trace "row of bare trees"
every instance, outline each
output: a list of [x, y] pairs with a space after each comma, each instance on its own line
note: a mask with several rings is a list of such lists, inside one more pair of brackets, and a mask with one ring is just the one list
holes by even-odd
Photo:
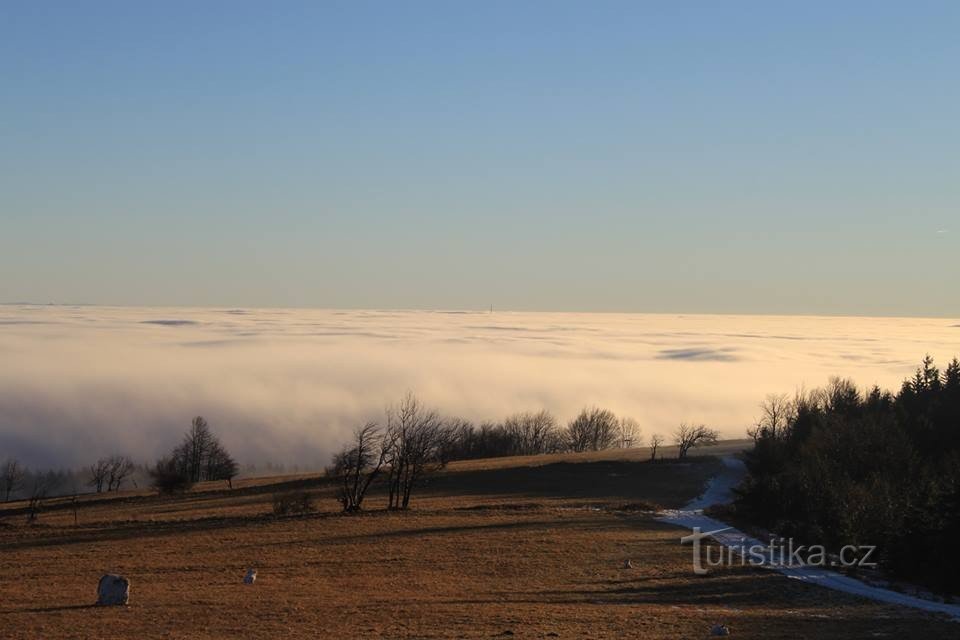
[[[431, 473], [444, 467], [450, 460], [515, 455], [531, 455], [569, 451], [578, 452], [638, 446], [642, 444], [640, 427], [632, 418], [619, 418], [608, 409], [584, 408], [564, 429], [548, 411], [516, 413], [499, 424], [484, 423], [478, 427], [463, 419], [443, 419], [436, 410], [425, 407], [412, 393], [408, 393], [399, 404], [387, 410], [384, 423], [369, 422], [355, 431], [351, 443], [335, 455], [329, 473], [339, 481], [338, 497], [345, 511], [358, 511], [371, 485], [383, 475], [390, 509], [408, 509], [414, 489]], [[230, 488], [240, 468], [203, 418], [197, 416], [179, 444], [149, 470], [153, 486], [162, 493], [177, 493], [203, 480], [225, 480]], [[138, 468], [131, 459], [121, 454], [101, 458], [87, 468], [87, 484], [98, 493], [118, 490]], [[717, 432], [702, 425], [683, 424], [674, 435], [679, 458], [685, 458], [692, 447], [716, 441]], [[7, 459], [0, 468], [0, 493], [7, 501], [22, 487], [25, 470], [16, 459]], [[651, 459], [656, 459], [665, 438], [655, 433], [649, 440]], [[42, 482], [33, 482], [46, 494], [54, 480], [48, 478]]]
[[[199, 416], [194, 418], [189, 429], [178, 446], [148, 470], [153, 486], [162, 493], [174, 493], [187, 489], [194, 483], [205, 480], [223, 480], [232, 489], [232, 480], [238, 475], [239, 466], [213, 432], [204, 418]], [[7, 459], [0, 467], [0, 494], [6, 502], [23, 488], [25, 476], [29, 475], [32, 480], [30, 489], [26, 493], [31, 500], [41, 500], [58, 488], [62, 490], [66, 481], [68, 491], [76, 494], [78, 485], [84, 482], [97, 493], [117, 491], [138, 471], [137, 465], [127, 456], [116, 454], [99, 459], [84, 470], [85, 477], [81, 480], [71, 472], [30, 473], [14, 458]]]
[[3, 501], [8, 502], [19, 491], [28, 500], [27, 509], [28, 522], [35, 522], [42, 508], [44, 501], [57, 487], [61, 487], [70, 481], [71, 473], [64, 471], [32, 471], [26, 468], [16, 458], [7, 458], [0, 466], [0, 493], [3, 497]]
[[73, 488], [76, 493], [77, 477], [73, 472], [48, 470], [44, 471], [28, 469], [15, 458], [7, 458], [0, 466], [0, 495], [5, 502], [9, 501], [15, 497], [26, 498], [32, 502], [44, 499], [53, 491]]
[[484, 423], [476, 427], [468, 421], [456, 419], [449, 422], [451, 429], [448, 440], [448, 450], [447, 455], [449, 459], [469, 459], [521, 455], [534, 455], [569, 451], [578, 452], [640, 446], [642, 442], [641, 430], [636, 420], [626, 417], [619, 418], [611, 411], [594, 407], [584, 409], [565, 426], [561, 426], [555, 417], [546, 410], [513, 414], [500, 423]]
[[108, 457], [101, 458], [88, 468], [89, 479], [88, 484], [98, 493], [105, 491], [118, 491], [125, 480], [136, 471], [136, 466], [130, 458], [120, 455], [113, 455]]
[[[565, 451], [595, 451], [615, 447], [626, 448], [642, 445], [640, 427], [634, 419], [620, 418], [607, 409], [586, 408], [564, 428], [559, 427], [554, 417], [547, 411], [514, 414], [498, 425], [484, 424], [477, 427], [462, 419], [443, 419], [437, 411], [425, 407], [411, 392], [397, 405], [387, 409], [384, 424], [369, 422], [355, 430], [350, 442], [334, 455], [328, 475], [337, 479], [337, 497], [345, 512], [359, 511], [370, 488], [382, 477], [386, 486], [388, 509], [408, 509], [413, 491], [430, 474], [441, 469], [451, 460], [512, 455], [532, 455]], [[679, 459], [686, 458], [692, 448], [718, 441], [718, 432], [703, 425], [682, 424], [674, 434]], [[656, 433], [650, 439], [651, 460], [655, 460], [666, 438]]]

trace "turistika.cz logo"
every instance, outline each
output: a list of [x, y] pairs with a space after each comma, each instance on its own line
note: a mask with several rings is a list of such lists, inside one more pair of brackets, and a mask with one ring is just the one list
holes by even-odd
[[726, 566], [768, 566], [776, 568], [790, 568], [813, 567], [825, 568], [876, 567], [876, 563], [871, 559], [877, 547], [868, 545], [846, 545], [835, 555], [828, 554], [826, 548], [821, 545], [795, 545], [792, 539], [775, 539], [764, 545], [741, 536], [737, 541], [721, 540], [719, 545], [702, 545], [701, 541], [733, 529], [728, 527], [706, 532], [701, 531], [700, 527], [693, 527], [692, 533], [680, 539], [681, 544], [693, 544], [693, 570], [696, 575], [706, 575], [710, 568]]

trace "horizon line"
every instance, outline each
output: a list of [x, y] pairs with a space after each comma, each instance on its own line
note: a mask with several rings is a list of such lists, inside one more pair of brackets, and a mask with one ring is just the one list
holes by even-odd
[[538, 309], [506, 308], [502, 309], [439, 307], [359, 307], [260, 305], [143, 304], [71, 302], [0, 301], [0, 307], [18, 306], [39, 307], [89, 307], [139, 309], [256, 310], [346, 311], [405, 312], [464, 314], [471, 313], [489, 315], [500, 313], [542, 313], [596, 315], [646, 315], [669, 316], [750, 316], [783, 317], [884, 319], [906, 319], [957, 320], [960, 315], [916, 315], [839, 313], [747, 311], [657, 311]]

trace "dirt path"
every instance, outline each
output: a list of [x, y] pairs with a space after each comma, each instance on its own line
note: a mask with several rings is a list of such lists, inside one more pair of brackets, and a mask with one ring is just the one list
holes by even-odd
[[[659, 520], [692, 530], [696, 528], [701, 532], [712, 532], [710, 537], [725, 546], [741, 552], [754, 546], [765, 547], [764, 543], [716, 519], [704, 515], [703, 510], [709, 506], [731, 502], [734, 498], [733, 490], [746, 474], [743, 462], [731, 456], [723, 457], [725, 470], [710, 481], [704, 493], [679, 510], [663, 512]], [[886, 603], [905, 606], [932, 612], [944, 613], [960, 621], [960, 606], [933, 601], [877, 587], [822, 567], [781, 564], [766, 557], [760, 564], [780, 572], [790, 578]]]

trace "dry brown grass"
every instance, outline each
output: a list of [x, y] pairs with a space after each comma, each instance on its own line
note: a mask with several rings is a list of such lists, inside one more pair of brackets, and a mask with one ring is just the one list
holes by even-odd
[[[553, 460], [460, 463], [431, 484], [408, 513], [383, 513], [381, 496], [374, 496], [368, 513], [341, 517], [324, 480], [303, 477], [280, 479], [288, 486], [305, 486], [315, 494], [321, 512], [301, 517], [276, 518], [270, 515], [274, 484], [255, 482], [234, 491], [200, 491], [176, 500], [130, 495], [118, 499], [86, 501], [78, 510], [80, 524], [75, 528], [71, 509], [55, 508], [42, 514], [39, 526], [27, 527], [21, 514], [1, 511], [0, 638], [166, 637], [171, 638], [405, 638], [573, 637], [580, 638], [706, 638], [713, 623], [728, 623], [735, 638], [960, 638], [958, 624], [797, 583], [771, 572], [733, 568], [698, 578], [690, 573], [689, 548], [678, 545], [680, 530], [657, 522], [644, 512], [617, 508], [644, 501], [675, 507], [694, 495], [716, 466], [708, 461], [655, 464], [618, 460], [614, 457], [588, 462], [578, 457]], [[133, 581], [131, 604], [125, 608], [91, 608], [98, 576], [107, 571], [121, 572]], [[246, 568], [259, 568], [257, 584], [247, 587], [240, 583]], [[620, 569], [625, 558], [633, 559], [634, 569]]]

